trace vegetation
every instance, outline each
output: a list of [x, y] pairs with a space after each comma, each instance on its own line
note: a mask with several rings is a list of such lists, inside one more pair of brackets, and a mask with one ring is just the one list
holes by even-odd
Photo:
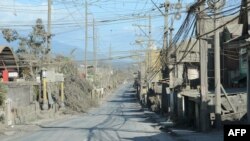
[[2, 33], [7, 42], [19, 41], [19, 46], [16, 52], [19, 61], [18, 64], [20, 66], [27, 66], [22, 68], [21, 72], [20, 70], [20, 75], [24, 78], [28, 80], [31, 79], [35, 79], [35, 74], [37, 74], [40, 70], [44, 61], [45, 61], [47, 55], [50, 51], [46, 46], [46, 38], [51, 36], [48, 36], [42, 21], [41, 19], [37, 19], [32, 31], [31, 32], [27, 37], [20, 36], [17, 31], [16, 31], [12, 29], [4, 29], [3, 28]]
[[7, 90], [5, 86], [1, 83], [0, 84], [0, 106], [3, 106], [6, 96]]
[[58, 63], [59, 72], [63, 73], [65, 78], [65, 105], [69, 108], [67, 109], [72, 110], [78, 112], [84, 112], [90, 107], [97, 105], [97, 100], [95, 99], [91, 99], [91, 92], [94, 86], [83, 77], [82, 78], [78, 70], [77, 64], [69, 58], [61, 56], [59, 56], [55, 59], [56, 63], [57, 65]]
[[[97, 105], [98, 99], [92, 97], [92, 90], [100, 88], [105, 89], [108, 91], [117, 86], [117, 84], [122, 82], [120, 80], [124, 79], [126, 75], [122, 74], [124, 72], [118, 71], [112, 71], [108, 68], [99, 68], [102, 70], [99, 74], [95, 74], [90, 70], [89, 74], [93, 76], [91, 80], [85, 79], [86, 75], [79, 70], [80, 67], [70, 58], [62, 56], [58, 56], [48, 62], [47, 56], [50, 51], [46, 45], [46, 38], [52, 38], [47, 33], [41, 19], [37, 19], [33, 29], [27, 37], [22, 36], [18, 34], [15, 30], [9, 29], [3, 29], [2, 33], [7, 42], [19, 41], [19, 46], [16, 52], [19, 62], [18, 66], [27, 66], [25, 67], [21, 67], [20, 76], [27, 80], [35, 80], [37, 75], [43, 67], [50, 68], [49, 63], [53, 64], [52, 68], [57, 69], [56, 71], [64, 74], [65, 82], [65, 105], [70, 109], [74, 111], [80, 112], [84, 112], [90, 107]], [[57, 90], [56, 85], [54, 88], [51, 83], [51, 89]], [[0, 98], [4, 100], [4, 94], [0, 94]], [[0, 99], [0, 103], [4, 101]], [[70, 53], [72, 54], [74, 50]]]

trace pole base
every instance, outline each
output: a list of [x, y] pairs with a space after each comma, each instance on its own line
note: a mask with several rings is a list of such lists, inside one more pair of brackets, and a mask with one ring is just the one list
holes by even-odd
[[64, 102], [63, 101], [60, 105], [60, 108], [64, 108], [65, 106]]
[[48, 110], [48, 102], [44, 102], [42, 106], [43, 111], [44, 110]]

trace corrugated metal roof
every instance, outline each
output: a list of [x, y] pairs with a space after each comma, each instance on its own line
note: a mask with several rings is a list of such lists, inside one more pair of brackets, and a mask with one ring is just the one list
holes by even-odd
[[18, 67], [15, 56], [14, 55], [11, 48], [7, 46], [0, 46], [0, 70], [7, 69], [9, 70], [18, 69]]

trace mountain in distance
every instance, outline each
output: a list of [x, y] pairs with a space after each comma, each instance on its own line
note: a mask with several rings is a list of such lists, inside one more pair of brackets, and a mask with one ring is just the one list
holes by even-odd
[[[72, 60], [76, 60], [80, 62], [83, 62], [84, 56], [84, 48], [80, 48], [76, 46], [67, 44], [64, 44], [54, 40], [52, 43], [51, 47], [52, 49], [52, 54], [53, 56], [60, 55], [68, 57], [72, 59]], [[112, 66], [118, 68], [125, 68], [129, 66], [131, 66], [132, 62], [127, 60], [119, 59], [117, 60], [112, 60]], [[13, 49], [13, 53], [17, 50], [18, 46], [18, 41], [8, 43], [3, 37], [4, 36], [0, 36], [0, 46], [6, 45]], [[110, 63], [108, 59], [108, 54], [101, 53], [97, 53], [97, 57], [99, 64], [101, 64], [106, 65]], [[87, 55], [87, 59], [90, 63], [91, 65], [93, 62], [93, 53], [92, 51], [88, 51]]]
[[[83, 49], [81, 49], [76, 46], [65, 44], [55, 41], [53, 41], [52, 44], [52, 54], [55, 55], [60, 55], [64, 56], [69, 57], [74, 60], [83, 59], [84, 53]], [[89, 52], [88, 54], [90, 54]], [[90, 57], [89, 55], [88, 57]]]

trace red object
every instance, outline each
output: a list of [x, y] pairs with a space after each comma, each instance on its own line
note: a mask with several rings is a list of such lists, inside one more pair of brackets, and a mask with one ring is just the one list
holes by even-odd
[[2, 73], [3, 82], [8, 82], [9, 80], [8, 70], [3, 70]]

